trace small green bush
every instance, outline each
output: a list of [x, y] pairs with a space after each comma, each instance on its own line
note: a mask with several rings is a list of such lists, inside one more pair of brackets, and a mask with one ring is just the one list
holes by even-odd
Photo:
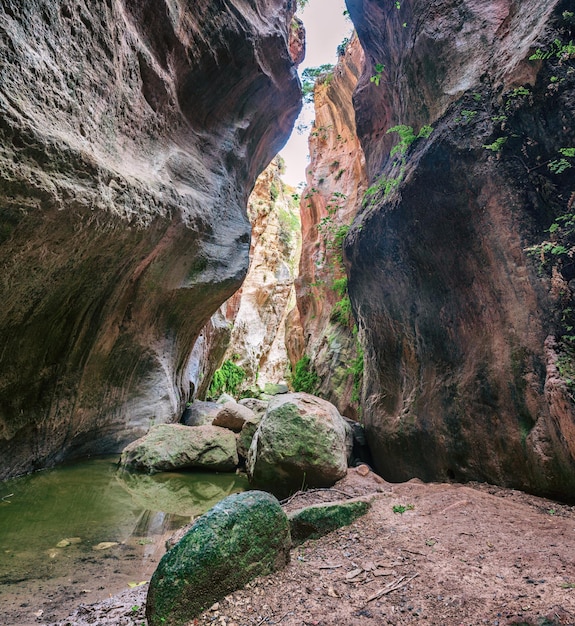
[[299, 392], [304, 392], [314, 394], [319, 386], [320, 381], [318, 376], [311, 364], [311, 360], [309, 356], [305, 355], [295, 364], [295, 369], [291, 377], [291, 381], [294, 391]]
[[335, 304], [331, 312], [330, 319], [333, 323], [337, 323], [343, 326], [350, 326], [352, 319], [352, 312], [351, 301], [347, 295]]
[[332, 289], [341, 297], [345, 296], [347, 289], [347, 283], [348, 281], [346, 276], [341, 278], [334, 280], [332, 284]]
[[483, 148], [494, 152], [498, 152], [502, 150], [503, 145], [504, 145], [508, 138], [504, 136], [500, 137], [490, 144], [483, 144]]
[[218, 397], [223, 393], [228, 393], [233, 396], [237, 396], [239, 388], [246, 376], [245, 371], [230, 360], [226, 360], [219, 369], [216, 370], [212, 379], [207, 395], [210, 398], [214, 399]]

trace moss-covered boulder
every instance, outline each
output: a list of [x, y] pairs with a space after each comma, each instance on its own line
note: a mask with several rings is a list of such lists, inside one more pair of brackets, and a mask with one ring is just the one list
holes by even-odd
[[256, 491], [228, 496], [195, 522], [189, 531], [161, 560], [151, 579], [146, 604], [146, 615], [150, 626], [180, 626], [186, 624], [214, 603], [258, 576], [270, 573], [285, 566], [289, 560], [290, 538], [289, 522], [278, 501], [268, 493]]
[[290, 513], [288, 517], [290, 524], [292, 540], [296, 545], [308, 539], [316, 539], [341, 527], [348, 525], [366, 513], [370, 507], [370, 503], [365, 501], [353, 501], [314, 505]]
[[189, 468], [195, 468], [216, 471], [233, 471], [238, 465], [235, 434], [229, 430], [209, 425], [191, 427], [178, 424], [163, 424], [152, 427], [146, 435], [126, 446], [121, 455], [120, 466], [129, 470], [151, 473]]
[[352, 436], [350, 427], [331, 403], [306, 393], [294, 393], [278, 396], [271, 401], [264, 417], [254, 436], [248, 455], [247, 466], [248, 477], [252, 485], [270, 491], [279, 497], [283, 497], [303, 487], [329, 487], [346, 474], [348, 455], [351, 449]]

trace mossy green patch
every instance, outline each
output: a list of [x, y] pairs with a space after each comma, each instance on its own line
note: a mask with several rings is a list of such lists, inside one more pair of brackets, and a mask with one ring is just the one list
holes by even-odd
[[298, 544], [308, 539], [316, 539], [337, 529], [350, 524], [357, 519], [367, 513], [370, 507], [369, 502], [359, 501], [322, 505], [318, 505], [299, 510], [289, 515], [292, 540], [294, 544]]
[[289, 522], [278, 501], [268, 493], [252, 491], [227, 497], [197, 520], [188, 533], [161, 560], [151, 579], [146, 606], [146, 615], [150, 626], [183, 626], [224, 596], [242, 587], [255, 577], [268, 574], [284, 566], [289, 561], [290, 535]]

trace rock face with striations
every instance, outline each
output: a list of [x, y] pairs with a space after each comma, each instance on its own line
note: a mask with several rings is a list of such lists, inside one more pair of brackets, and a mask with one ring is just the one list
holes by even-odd
[[307, 183], [301, 197], [302, 238], [303, 242], [299, 276], [296, 282], [297, 307], [288, 320], [287, 342], [292, 366], [305, 354], [309, 356], [320, 384], [314, 391], [337, 406], [341, 413], [353, 418], [358, 416], [360, 376], [352, 373], [350, 365], [362, 357], [353, 331], [353, 322], [345, 281], [346, 274], [342, 254], [343, 238], [361, 200], [366, 184], [364, 156], [356, 134], [352, 95], [363, 68], [363, 51], [356, 36], [343, 49], [334, 70], [317, 81], [314, 94], [315, 120], [309, 138], [310, 162], [306, 173]]
[[370, 189], [345, 243], [350, 266], [349, 290], [366, 348], [364, 411], [367, 431], [378, 470], [392, 482], [417, 476], [425, 480], [484, 480], [562, 497], [573, 497], [575, 485], [575, 447], [573, 297], [569, 282], [574, 276], [572, 222], [575, 186], [575, 50], [575, 21], [570, 2], [530, 0], [454, 0], [430, 3], [424, 0], [404, 0], [397, 5], [369, 0], [348, 0], [348, 7], [366, 53], [366, 69], [354, 96], [359, 135], [365, 152]]
[[218, 306], [238, 288], [247, 270], [250, 230], [245, 207], [255, 179], [287, 138], [300, 106], [300, 91], [290, 45], [301, 57], [301, 44], [289, 40], [302, 29], [290, 27], [296, 3], [277, 0], [195, 2], [193, 8], [184, 2], [109, 0], [90, 7], [82, 0], [17, 2], [7, 1], [0, 6], [0, 252], [2, 309], [0, 313], [0, 479], [47, 465], [68, 456], [114, 450], [146, 431], [151, 421], [169, 421], [181, 411], [188, 394], [186, 365], [197, 334]]

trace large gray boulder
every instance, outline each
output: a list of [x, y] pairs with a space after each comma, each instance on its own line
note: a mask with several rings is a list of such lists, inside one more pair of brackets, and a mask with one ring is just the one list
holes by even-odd
[[178, 424], [163, 424], [152, 427], [146, 435], [125, 447], [121, 455], [120, 466], [126, 469], [150, 473], [189, 468], [197, 468], [215, 471], [233, 471], [238, 465], [235, 435], [229, 430], [209, 425], [190, 427]]
[[352, 436], [350, 427], [331, 403], [306, 393], [294, 393], [278, 396], [270, 402], [266, 413], [255, 434], [248, 454], [247, 465], [248, 476], [252, 485], [271, 491], [279, 497], [283, 497], [304, 487], [329, 487], [346, 474], [348, 457], [352, 443]]
[[255, 491], [228, 496], [195, 522], [189, 531], [161, 560], [150, 581], [146, 607], [146, 614], [149, 626], [184, 626], [215, 602], [243, 586], [255, 577], [268, 574], [285, 566], [289, 560], [289, 551], [291, 542], [288, 518], [277, 500], [269, 494]]
[[196, 400], [187, 406], [180, 422], [188, 426], [199, 426], [209, 424], [211, 424], [222, 407], [218, 403]]

